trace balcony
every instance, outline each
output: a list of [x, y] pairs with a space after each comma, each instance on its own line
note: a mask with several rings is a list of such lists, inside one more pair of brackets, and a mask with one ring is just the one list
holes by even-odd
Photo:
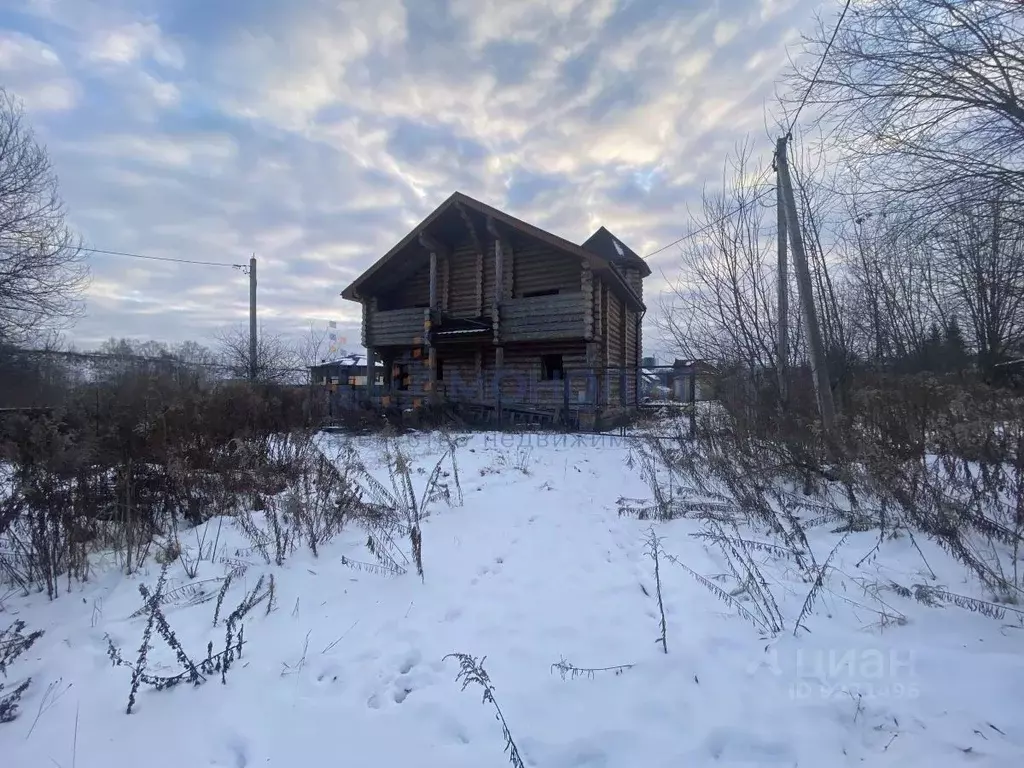
[[415, 344], [415, 340], [424, 336], [425, 329], [424, 324], [428, 310], [424, 308], [406, 308], [394, 310], [370, 312], [369, 317], [369, 344], [376, 346], [411, 346]]
[[502, 301], [500, 336], [503, 342], [583, 339], [585, 334], [584, 321], [584, 303], [582, 291], [544, 296], [528, 297]]

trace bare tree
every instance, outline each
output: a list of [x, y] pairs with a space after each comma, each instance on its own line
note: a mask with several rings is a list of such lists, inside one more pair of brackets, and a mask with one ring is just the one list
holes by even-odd
[[775, 364], [776, 300], [774, 238], [765, 219], [764, 196], [765, 188], [754, 183], [749, 171], [752, 163], [749, 145], [744, 145], [726, 168], [722, 193], [704, 193], [702, 211], [694, 223], [704, 231], [683, 245], [679, 275], [656, 322], [664, 336], [684, 356], [740, 365], [751, 370], [772, 368]]
[[58, 193], [58, 182], [45, 149], [36, 140], [34, 133], [26, 123], [20, 102], [0, 87], [0, 342], [21, 343], [51, 329], [62, 327], [79, 315], [88, 273], [78, 238], [67, 224], [64, 205]]
[[[304, 367], [317, 365], [326, 361], [326, 357], [330, 353], [330, 331], [317, 328], [315, 322], [310, 322], [308, 332], [299, 339], [296, 345], [295, 355], [297, 364]], [[336, 352], [335, 357], [341, 357], [345, 352]]]
[[[263, 383], [283, 383], [302, 379], [303, 369], [296, 358], [295, 350], [279, 335], [267, 332], [265, 328], [260, 327], [257, 342], [256, 381]], [[216, 334], [216, 348], [221, 361], [229, 375], [238, 378], [248, 378], [250, 371], [250, 351], [248, 326], [228, 329]]]
[[188, 365], [211, 368], [216, 367], [219, 361], [215, 352], [204, 345], [194, 341], [188, 340], [172, 345], [170, 352], [175, 358]]
[[977, 193], [965, 194], [965, 202], [952, 208], [940, 232], [940, 256], [937, 261], [939, 274], [954, 307], [969, 318], [972, 339], [980, 367], [988, 371], [1011, 355], [1024, 353], [1024, 220], [1020, 213], [1024, 208], [1019, 198], [1015, 200], [1009, 195], [996, 192], [987, 206], [976, 204]]
[[808, 54], [790, 73], [787, 102], [794, 108], [805, 99], [829, 125], [832, 146], [843, 150], [863, 180], [877, 190], [921, 194], [921, 203], [944, 207], [951, 187], [958, 188], [964, 179], [994, 181], [1021, 194], [1024, 190], [1024, 2], [1017, 0], [855, 0], [830, 47], [835, 20], [822, 21], [816, 34], [805, 40]]
[[931, 325], [936, 322], [945, 324], [942, 306], [944, 289], [935, 274], [934, 239], [930, 235], [928, 221], [922, 220], [914, 209], [898, 204], [894, 204], [876, 213], [857, 215], [856, 209], [851, 207], [848, 224], [840, 234], [848, 294], [847, 326], [859, 341], [856, 350], [864, 358], [878, 365], [887, 365], [916, 358], [921, 353]]

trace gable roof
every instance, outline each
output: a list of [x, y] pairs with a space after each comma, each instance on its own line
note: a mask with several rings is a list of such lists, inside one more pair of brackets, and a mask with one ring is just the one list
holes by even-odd
[[614, 263], [601, 254], [591, 251], [456, 191], [415, 227], [382, 257], [365, 271], [341, 292], [341, 297], [359, 302], [361, 287], [381, 272], [386, 265], [409, 248], [422, 249], [418, 242], [420, 234], [424, 233], [450, 211], [461, 209], [471, 211], [487, 219], [491, 219], [507, 228], [527, 237], [543, 243], [558, 251], [589, 261], [595, 273], [606, 277], [614, 291], [619, 295], [636, 311], [646, 310], [642, 300], [632, 289]]
[[652, 271], [645, 260], [625, 245], [612, 233], [602, 226], [581, 245], [584, 249], [601, 256], [608, 261], [620, 267], [638, 269], [642, 277], [648, 277]]

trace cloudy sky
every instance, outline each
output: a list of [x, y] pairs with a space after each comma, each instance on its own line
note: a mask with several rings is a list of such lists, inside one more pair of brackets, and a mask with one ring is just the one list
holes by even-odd
[[[827, 0], [0, 0], [0, 83], [23, 99], [31, 122], [51, 153], [74, 224], [92, 248], [231, 263], [259, 257], [261, 320], [272, 329], [291, 333], [335, 319], [351, 346], [358, 346], [358, 306], [341, 300], [339, 291], [455, 189], [579, 243], [602, 223], [643, 256], [684, 234], [702, 187], [720, 180], [723, 158], [747, 136], [769, 153], [765, 111], [787, 54]], [[217, 329], [247, 320], [247, 278], [237, 270], [94, 256], [87, 315], [69, 335], [82, 348], [112, 336], [208, 340]], [[645, 296], [653, 309], [664, 275], [675, 275], [673, 248], [654, 257]]]

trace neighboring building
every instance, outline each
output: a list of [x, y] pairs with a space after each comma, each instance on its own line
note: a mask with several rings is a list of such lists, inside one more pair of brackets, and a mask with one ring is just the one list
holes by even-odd
[[664, 401], [671, 399], [671, 378], [673, 369], [669, 366], [658, 364], [658, 360], [654, 356], [642, 357], [641, 386], [641, 402]]
[[716, 398], [716, 386], [718, 371], [715, 367], [703, 360], [681, 360], [677, 359], [673, 365], [671, 373], [671, 381], [672, 399], [683, 401], [701, 401], [712, 400]]
[[[310, 382], [315, 385], [329, 385], [348, 387], [367, 387], [367, 356], [358, 354], [350, 354], [333, 361], [325, 361], [317, 365], [310, 366]], [[377, 385], [383, 383], [384, 373], [383, 366], [379, 363], [375, 366]]]
[[602, 226], [581, 247], [456, 192], [341, 293], [344, 298], [361, 303], [363, 342], [371, 359], [383, 359], [386, 375], [381, 394], [384, 403], [410, 408], [428, 401], [472, 404], [490, 412], [534, 411], [608, 414], [635, 406], [642, 352], [643, 280], [651, 271], [645, 262]]

